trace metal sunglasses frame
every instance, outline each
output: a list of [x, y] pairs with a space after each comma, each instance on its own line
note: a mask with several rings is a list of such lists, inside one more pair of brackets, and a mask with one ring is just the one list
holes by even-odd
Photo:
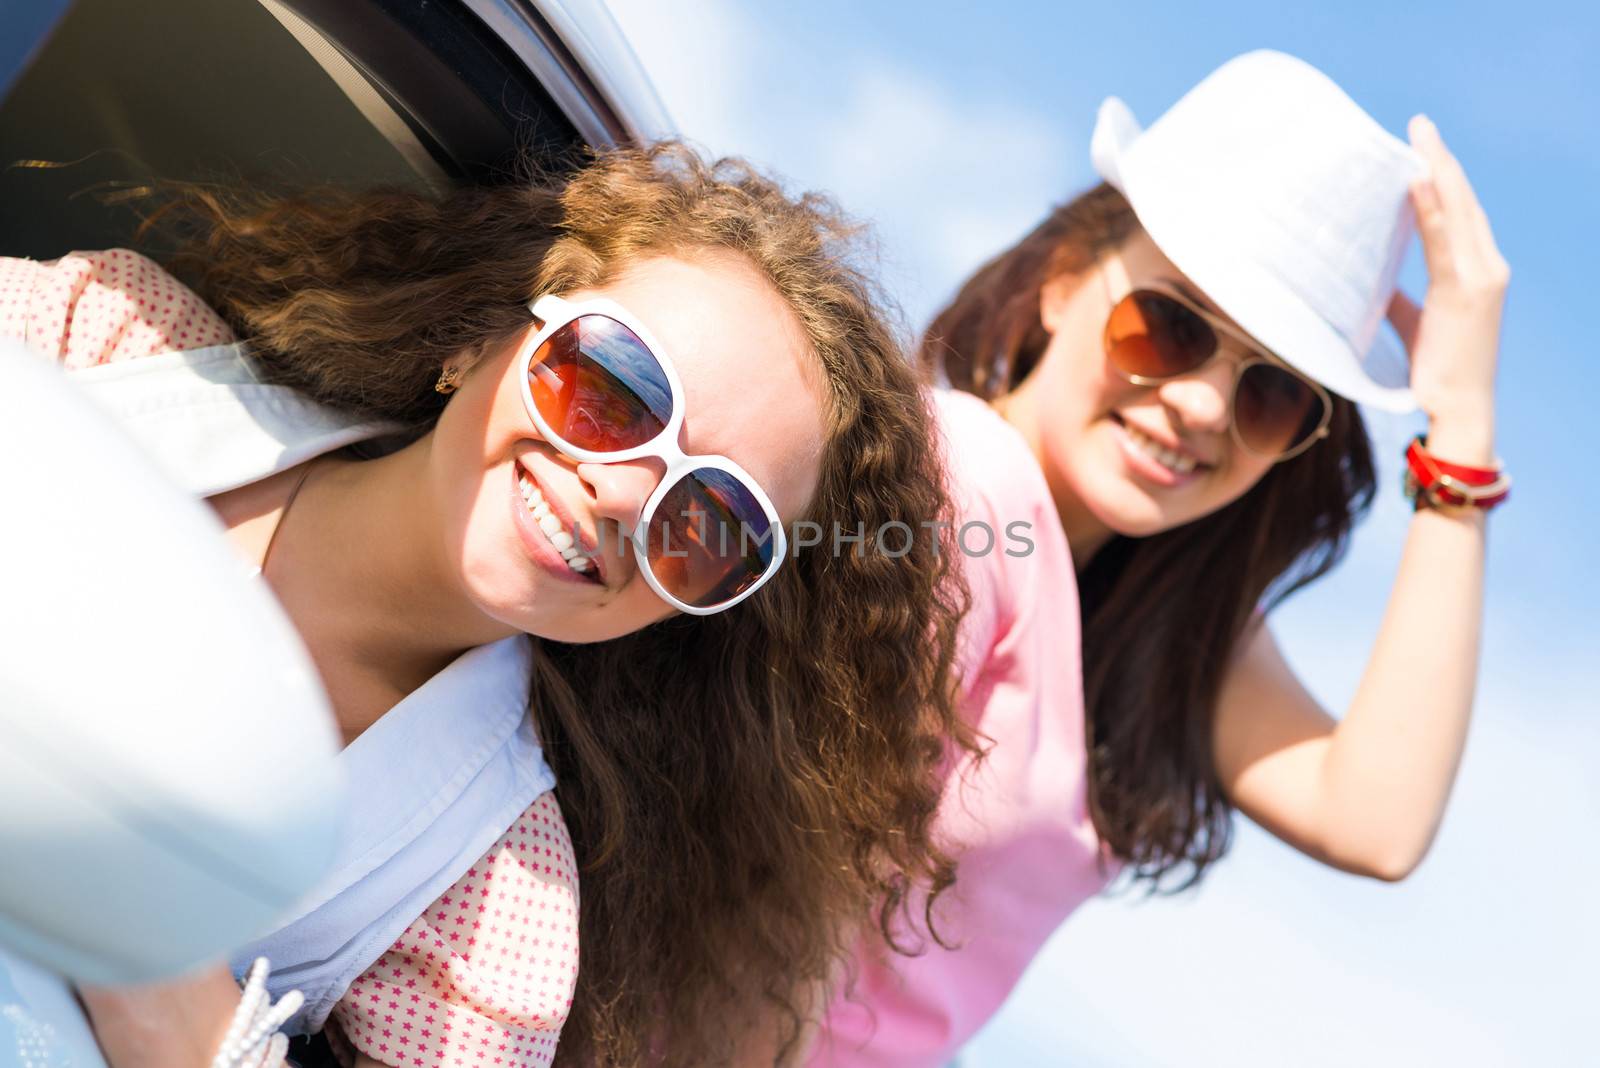
[[[1196, 304], [1172, 284], [1159, 279], [1136, 283], [1128, 278], [1128, 290], [1120, 297], [1114, 297], [1103, 259], [1098, 267], [1109, 304], [1106, 327], [1102, 332], [1102, 343], [1108, 361], [1117, 373], [1134, 384], [1144, 386], [1159, 385], [1194, 372], [1221, 356], [1224, 346], [1219, 342], [1222, 335], [1232, 338], [1251, 355], [1237, 361], [1228, 395], [1230, 433], [1239, 446], [1251, 455], [1281, 463], [1298, 455], [1328, 436], [1333, 408], [1331, 396], [1319, 383], [1297, 371], [1281, 360], [1264, 355], [1260, 344], [1241, 331]], [[1120, 303], [1140, 291], [1148, 291], [1172, 299], [1201, 318], [1220, 337], [1213, 353], [1194, 367], [1173, 376], [1149, 376], [1133, 374], [1123, 370], [1112, 355], [1109, 334], [1110, 318]], [[1289, 373], [1307, 384], [1321, 403], [1321, 415], [1316, 429], [1290, 450], [1277, 454], [1264, 453], [1250, 446], [1244, 439], [1237, 422], [1237, 392], [1245, 371], [1256, 364], [1264, 364]]]
[[[731, 474], [749, 490], [766, 515], [773, 542], [773, 556], [765, 571], [753, 584], [730, 599], [708, 608], [686, 603], [667, 591], [655, 576], [643, 543], [632, 531], [628, 534], [639, 569], [652, 590], [671, 606], [688, 614], [704, 616], [727, 610], [754, 594], [779, 570], [787, 554], [787, 540], [780, 516], [760, 484], [732, 459], [716, 454], [686, 454], [677, 443], [685, 418], [684, 390], [674, 365], [648, 329], [622, 306], [605, 298], [573, 302], [548, 294], [530, 303], [529, 310], [543, 325], [526, 341], [516, 357], [523, 403], [540, 434], [562, 453], [581, 462], [612, 463], [647, 457], [660, 458], [667, 469], [641, 510], [637, 529], [645, 529], [668, 492], [692, 470], [711, 468]], [[661, 367], [669, 385], [672, 407], [668, 422], [656, 436], [641, 445], [610, 452], [596, 452], [573, 445], [550, 427], [533, 400], [529, 379], [534, 354], [557, 331], [587, 314], [609, 318], [633, 332]]]

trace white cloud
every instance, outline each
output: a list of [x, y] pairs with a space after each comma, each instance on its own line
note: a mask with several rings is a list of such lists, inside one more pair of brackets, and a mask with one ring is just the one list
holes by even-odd
[[784, 175], [795, 187], [827, 190], [853, 215], [872, 222], [880, 239], [884, 280], [916, 323], [922, 322], [965, 275], [1040, 219], [1048, 208], [1088, 180], [1087, 168], [1067, 165], [1067, 146], [1087, 143], [1083, 131], [1071, 130], [1044, 113], [992, 98], [958, 98], [949, 87], [876, 54], [836, 49], [821, 60], [806, 42], [785, 31], [779, 11], [758, 29], [743, 11], [721, 0], [663, 4], [642, 0], [613, 0], [613, 10], [684, 134], [716, 151], [746, 155]]
[[923, 312], [981, 263], [1037, 222], [1051, 205], [1069, 194], [1069, 170], [1063, 158], [1068, 133], [1040, 114], [982, 99], [957, 99], [948, 89], [916, 73], [881, 62], [855, 70], [848, 78], [844, 107], [835, 119], [821, 122], [814, 151], [819, 182], [836, 193], [849, 209], [876, 219], [882, 229], [890, 272], [909, 288], [901, 297], [914, 312]]

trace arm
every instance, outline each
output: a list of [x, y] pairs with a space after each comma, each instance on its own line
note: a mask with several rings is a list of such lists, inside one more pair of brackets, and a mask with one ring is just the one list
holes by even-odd
[[240, 1001], [240, 990], [224, 965], [216, 964], [185, 978], [156, 984], [112, 988], [84, 987], [78, 990], [108, 1065], [115, 1068], [207, 1068], [219, 1050]]
[[[1422, 509], [1412, 518], [1397, 576], [1374, 648], [1355, 696], [1341, 721], [1332, 720], [1293, 676], [1265, 625], [1248, 635], [1222, 686], [1213, 736], [1216, 767], [1227, 794], [1240, 810], [1286, 842], [1336, 868], [1392, 881], [1408, 875], [1425, 855], [1437, 831], [1462, 754], [1475, 690], [1484, 586], [1485, 514], [1474, 509]], [[1413, 120], [1412, 143], [1429, 159], [1433, 178], [1413, 189], [1429, 274], [1429, 291], [1422, 311], [1400, 296], [1391, 314], [1411, 351], [1413, 392], [1430, 418], [1428, 448], [1443, 458], [1474, 465], [1493, 462], [1493, 385], [1501, 308], [1509, 274], [1465, 176], [1429, 124]]]

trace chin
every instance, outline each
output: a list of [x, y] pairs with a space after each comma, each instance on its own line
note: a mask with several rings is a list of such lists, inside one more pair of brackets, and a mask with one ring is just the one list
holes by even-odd
[[614, 600], [608, 604], [593, 605], [585, 608], [561, 612], [554, 618], [530, 619], [525, 612], [523, 620], [510, 619], [509, 624], [537, 637], [574, 645], [606, 642], [635, 633], [675, 612], [659, 601], [660, 610], [653, 613], [647, 608]]
[[1090, 500], [1090, 508], [1098, 520], [1118, 536], [1137, 538], [1149, 537], [1179, 525], [1183, 520], [1162, 507], [1138, 487], [1113, 478], [1110, 485], [1097, 486], [1098, 492]]
[[550, 638], [571, 644], [594, 644], [613, 640], [638, 632], [655, 620], [638, 620], [623, 624], [614, 618], [608, 619], [603, 613], [593, 617], [576, 621], [569, 618], [563, 621], [562, 634]]
[[513, 573], [509, 568], [473, 563], [469, 561], [463, 569], [462, 584], [468, 598], [480, 613], [492, 619], [525, 631], [529, 629], [523, 625], [537, 614], [537, 595], [526, 574]]
[[1133, 538], [1144, 538], [1160, 533], [1175, 525], [1162, 516], [1153, 516], [1146, 514], [1131, 514], [1127, 511], [1101, 515], [1102, 522], [1117, 535]]

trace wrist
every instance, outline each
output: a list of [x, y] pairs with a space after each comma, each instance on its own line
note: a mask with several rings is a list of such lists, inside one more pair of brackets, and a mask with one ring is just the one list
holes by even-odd
[[1494, 424], [1492, 408], [1475, 412], [1457, 410], [1436, 415], [1431, 413], [1427, 430], [1427, 448], [1430, 453], [1446, 461], [1470, 466], [1493, 466], [1496, 461], [1494, 446]]
[[[1418, 511], [1425, 509], [1446, 511], [1463, 508], [1482, 513], [1507, 500], [1512, 481], [1497, 458], [1483, 463], [1470, 463], [1444, 457], [1435, 448], [1430, 435], [1416, 435], [1405, 450], [1406, 467], [1403, 473], [1403, 489]], [[1470, 454], [1479, 437], [1446, 437], [1447, 445]]]

